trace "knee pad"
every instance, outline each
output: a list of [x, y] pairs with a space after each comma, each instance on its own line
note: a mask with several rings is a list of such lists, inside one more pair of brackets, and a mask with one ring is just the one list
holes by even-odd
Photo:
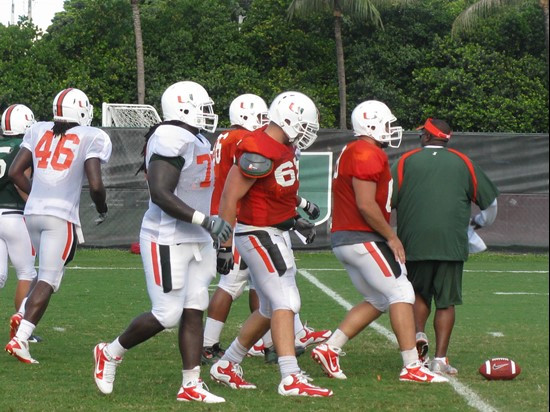
[[249, 279], [249, 274], [248, 270], [239, 270], [232, 271], [226, 275], [221, 275], [218, 287], [222, 289], [228, 293], [232, 297], [233, 301], [239, 298], [242, 294], [246, 286]]
[[154, 308], [152, 309], [152, 313], [162, 326], [167, 329], [172, 328], [177, 326], [180, 320], [182, 315], [183, 309], [181, 306], [176, 308], [164, 308], [160, 309]]
[[3, 288], [6, 282], [7, 278], [7, 272], [3, 273], [0, 273], [0, 289]]

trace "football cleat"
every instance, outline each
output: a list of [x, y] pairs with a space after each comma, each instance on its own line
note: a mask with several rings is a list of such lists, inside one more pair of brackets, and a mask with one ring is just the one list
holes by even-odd
[[204, 347], [201, 356], [201, 365], [210, 365], [220, 359], [224, 354], [226, 350], [222, 349], [219, 343], [217, 343], [209, 347]]
[[264, 352], [265, 346], [262, 339], [260, 339], [257, 343], [252, 346], [249, 351], [248, 350], [247, 356], [254, 357], [260, 357], [264, 356]]
[[205, 383], [200, 378], [181, 386], [179, 391], [177, 395], [177, 401], [182, 401], [187, 402], [194, 401], [208, 403], [221, 403], [226, 402], [224, 398], [217, 396], [209, 392], [209, 390]]
[[[265, 363], [274, 364], [278, 363], [278, 356], [276, 351], [274, 347], [272, 346], [268, 348], [266, 346], [263, 351], [264, 355], [264, 359]], [[295, 346], [295, 356], [298, 357], [305, 353], [305, 348], [301, 346]]]
[[30, 336], [28, 340], [29, 343], [38, 343], [42, 342], [42, 338], [39, 336], [34, 334]]
[[281, 380], [281, 381], [278, 387], [278, 394], [285, 396], [299, 396], [322, 397], [329, 397], [333, 395], [333, 391], [329, 389], [323, 388], [310, 384], [311, 378], [310, 378], [302, 372], [292, 374]]
[[23, 314], [19, 312], [18, 312], [11, 316], [10, 321], [10, 340], [14, 338], [16, 334], [20, 324], [23, 318]]
[[424, 367], [421, 361], [417, 361], [410, 364], [403, 368], [400, 374], [399, 380], [402, 381], [418, 382], [427, 383], [437, 383], [448, 382], [448, 379], [442, 376], [435, 373], [431, 372], [428, 368]]
[[300, 346], [306, 348], [311, 345], [320, 343], [324, 342], [331, 336], [332, 332], [329, 330], [324, 330], [316, 331], [308, 327], [306, 323], [301, 331], [297, 333], [295, 339], [295, 344], [297, 347]]
[[342, 352], [341, 348], [326, 344], [321, 344], [314, 348], [311, 353], [311, 357], [321, 366], [323, 370], [326, 375], [332, 378], [341, 379], [347, 379], [346, 375], [342, 371], [339, 364], [339, 356], [345, 356], [345, 352]]
[[6, 346], [5, 349], [8, 353], [16, 358], [20, 361], [24, 363], [30, 363], [28, 364], [34, 363], [38, 364], [39, 362], [31, 357], [28, 346], [28, 342], [20, 339], [16, 337], [13, 337]]
[[104, 352], [108, 344], [104, 343], [100, 343], [93, 349], [95, 366], [94, 375], [95, 383], [100, 391], [105, 394], [110, 394], [113, 390], [113, 386], [117, 367], [121, 362], [123, 358], [114, 358]]
[[256, 389], [256, 385], [248, 382], [243, 379], [243, 372], [241, 366], [226, 360], [219, 360], [210, 368], [210, 375], [213, 380], [219, 383], [226, 385], [233, 389]]
[[458, 372], [458, 370], [449, 364], [448, 357], [447, 359], [446, 356], [444, 361], [442, 361], [438, 359], [434, 359], [430, 362], [429, 367], [430, 370], [435, 373], [440, 374], [456, 375]]
[[422, 363], [426, 365], [428, 361], [429, 360], [427, 356], [429, 348], [428, 340], [427, 335], [423, 332], [417, 332], [416, 335], [416, 346], [418, 354], [419, 359]]

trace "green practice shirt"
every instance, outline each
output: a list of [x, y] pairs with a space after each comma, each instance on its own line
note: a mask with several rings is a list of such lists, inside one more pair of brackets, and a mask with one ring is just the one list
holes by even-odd
[[25, 203], [17, 191], [14, 185], [8, 177], [8, 170], [18, 151], [22, 140], [21, 138], [14, 138], [4, 136], [6, 137], [0, 137], [0, 209], [12, 209], [23, 210], [25, 206]]
[[482, 170], [463, 154], [443, 147], [429, 146], [419, 149], [405, 153], [392, 167], [393, 185], [392, 206], [397, 212], [397, 234], [405, 247], [407, 261], [437, 260], [442, 261], [466, 261], [468, 257], [468, 238], [467, 233], [471, 212], [471, 203], [475, 202], [482, 210], [490, 206], [498, 195], [498, 190]]

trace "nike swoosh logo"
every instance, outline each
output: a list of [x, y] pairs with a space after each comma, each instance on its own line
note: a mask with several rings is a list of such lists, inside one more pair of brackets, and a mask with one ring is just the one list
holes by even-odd
[[411, 376], [421, 381], [427, 381], [427, 376], [425, 375], [421, 376], [417, 375], [411, 373]]
[[492, 368], [494, 370], [498, 370], [500, 369], [509, 366], [506, 364], [502, 364], [498, 365], [493, 365]]
[[199, 394], [193, 391], [194, 392], [189, 391], [185, 391], [189, 399], [198, 401], [202, 401], [203, 398], [202, 395]]
[[98, 359], [98, 361], [96, 361], [95, 373], [98, 377], [102, 375], [103, 371], [103, 369], [101, 366], [101, 355], [100, 350], [98, 350], [99, 353], [100, 354], [96, 353], [96, 359]]

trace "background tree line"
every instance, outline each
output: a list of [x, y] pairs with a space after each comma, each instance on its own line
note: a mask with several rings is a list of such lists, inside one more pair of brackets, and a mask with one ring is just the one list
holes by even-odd
[[[39, 119], [51, 119], [51, 102], [58, 91], [66, 87], [78, 87], [86, 92], [95, 106], [95, 124], [100, 124], [100, 102], [137, 103], [136, 46], [134, 34], [135, 6], [139, 6], [145, 66], [145, 102], [160, 109], [160, 96], [167, 86], [176, 81], [190, 79], [203, 84], [215, 102], [221, 126], [228, 126], [228, 107], [234, 97], [245, 92], [259, 94], [268, 102], [281, 91], [295, 89], [310, 95], [320, 108], [322, 128], [339, 128], [340, 103], [333, 13], [296, 14], [289, 20], [289, 0], [66, 0], [65, 11], [57, 14], [46, 34], [24, 19], [15, 26], [0, 26], [0, 110], [12, 103], [27, 104]], [[344, 13], [341, 18], [341, 32], [346, 74], [348, 127], [351, 110], [362, 100], [375, 99], [386, 102], [405, 129], [412, 129], [429, 116], [445, 117], [456, 131], [493, 132], [548, 132], [548, 88], [545, 19], [538, 0], [526, 0], [491, 15], [465, 33], [451, 36], [453, 22], [474, 0], [419, 0], [378, 8], [381, 25], [374, 19], [354, 19]]]

